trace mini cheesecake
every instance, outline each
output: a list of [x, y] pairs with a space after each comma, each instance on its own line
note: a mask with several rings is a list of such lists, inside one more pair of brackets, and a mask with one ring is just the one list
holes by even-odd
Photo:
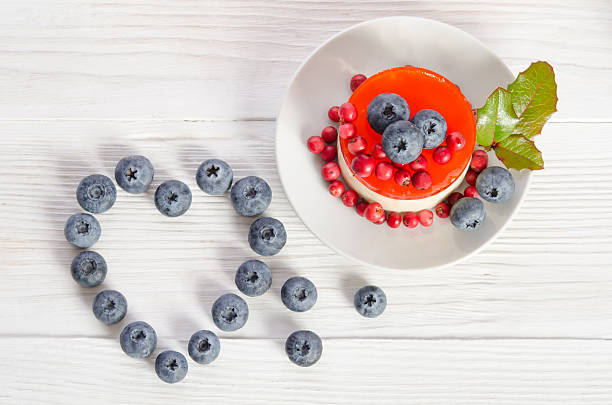
[[[476, 131], [475, 120], [470, 103], [455, 84], [437, 73], [421, 68], [406, 66], [383, 71], [367, 79], [355, 91], [349, 100], [357, 109], [357, 117], [353, 122], [356, 128], [356, 135], [364, 137], [367, 143], [367, 148], [364, 152], [369, 154], [375, 145], [381, 143], [381, 135], [373, 130], [368, 123], [367, 110], [370, 103], [377, 95], [384, 93], [396, 93], [405, 99], [410, 109], [410, 119], [422, 109], [432, 109], [438, 112], [445, 118], [447, 125], [447, 134], [457, 131], [462, 133], [467, 141], [463, 149], [453, 152], [450, 161], [444, 164], [437, 164], [433, 158], [434, 149], [423, 149], [422, 154], [427, 160], [427, 172], [431, 175], [432, 183], [430, 188], [423, 190], [416, 189], [413, 184], [406, 186], [396, 183], [393, 177], [388, 180], [381, 180], [373, 173], [367, 177], [363, 178], [355, 174], [351, 167], [352, 160], [357, 156], [349, 152], [348, 139], [338, 138], [338, 163], [345, 182], [365, 200], [380, 203], [386, 211], [406, 212], [432, 208], [443, 200], [459, 186], [469, 169], [469, 164], [476, 140]], [[386, 161], [393, 163], [387, 157], [376, 161]], [[413, 173], [408, 164], [403, 167]], [[440, 146], [447, 145], [445, 140]]]

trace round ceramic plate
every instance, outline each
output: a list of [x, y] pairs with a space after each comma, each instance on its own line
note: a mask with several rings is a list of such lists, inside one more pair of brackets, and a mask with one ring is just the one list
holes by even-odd
[[[369, 76], [388, 68], [409, 65], [427, 68], [441, 74], [456, 83], [475, 108], [482, 106], [489, 94], [499, 86], [505, 86], [514, 80], [514, 76], [501, 60], [476, 39], [457, 28], [432, 20], [410, 17], [391, 17], [361, 23], [334, 36], [316, 50], [301, 66], [290, 83], [277, 120], [276, 139], [277, 164], [281, 180], [288, 198], [298, 215], [313, 233], [331, 248], [361, 264], [392, 269], [422, 269], [439, 267], [456, 263], [481, 249], [503, 229], [517, 209], [526, 191], [530, 176], [528, 172], [513, 172], [516, 183], [516, 192], [511, 200], [500, 204], [486, 203], [487, 219], [476, 231], [460, 231], [453, 228], [448, 219], [434, 218], [434, 224], [428, 228], [420, 226], [412, 230], [404, 226], [393, 230], [385, 224], [376, 225], [357, 215], [354, 208], [345, 207], [340, 200], [331, 196], [328, 191], [328, 183], [321, 178], [322, 158], [307, 151], [306, 140], [313, 135], [319, 135], [323, 127], [331, 124], [327, 116], [328, 107], [346, 102], [350, 96], [349, 81], [354, 74], [361, 73]], [[500, 165], [494, 154], [489, 154], [489, 165]], [[466, 188], [464, 183], [458, 190]]]

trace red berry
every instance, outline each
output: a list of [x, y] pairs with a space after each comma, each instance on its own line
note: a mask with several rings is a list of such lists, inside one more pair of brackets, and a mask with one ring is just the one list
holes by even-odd
[[430, 174], [428, 172], [424, 171], [416, 171], [418, 172], [414, 173], [411, 180], [415, 188], [419, 190], [425, 190], [431, 187], [432, 183], [432, 178]]
[[422, 155], [419, 155], [415, 160], [409, 163], [409, 167], [414, 171], [425, 170], [427, 167], [428, 162], [426, 158]]
[[340, 174], [340, 169], [337, 163], [333, 162], [329, 162], [325, 164], [324, 164], [322, 168], [322, 175], [325, 180], [330, 181], [336, 180], [339, 178]]
[[322, 152], [325, 147], [325, 143], [322, 137], [318, 136], [311, 136], [307, 141], [307, 145], [309, 150], [313, 153], [318, 154]]
[[376, 202], [372, 202], [370, 203], [369, 203], [365, 210], [365, 217], [372, 222], [376, 222], [380, 221], [381, 217], [385, 217], [385, 213], [384, 210], [380, 204]]
[[352, 137], [356, 134], [356, 128], [353, 123], [349, 122], [348, 122], [339, 126], [338, 131], [340, 138], [344, 139], [348, 139]]
[[430, 210], [426, 209], [419, 212], [418, 215], [419, 222], [424, 226], [427, 227], [431, 226], [433, 222], [433, 212]]
[[332, 106], [328, 111], [328, 115], [329, 119], [335, 122], [339, 122], [340, 121], [339, 112], [339, 107], [337, 106]]
[[387, 224], [392, 228], [397, 228], [401, 225], [402, 221], [402, 215], [396, 212], [391, 212], [388, 217], [387, 220]]
[[386, 155], [380, 143], [376, 144], [375, 144], [372, 151], [372, 156], [376, 159], [382, 159], [386, 158]]
[[411, 175], [409, 171], [405, 169], [400, 169], [395, 173], [394, 178], [395, 182], [399, 185], [404, 186], [409, 186], [411, 181]]
[[392, 165], [397, 168], [400, 169], [405, 167], [409, 164], [402, 164], [392, 161], [391, 160]]
[[351, 166], [355, 174], [363, 178], [368, 177], [371, 175], [375, 168], [376, 163], [375, 159], [371, 156], [363, 153], [358, 153], [352, 161]]
[[383, 210], [383, 214], [377, 222], [375, 222], [375, 224], [380, 225], [386, 222], [386, 214]]
[[322, 159], [327, 162], [334, 160], [337, 156], [337, 147], [334, 145], [326, 145], [321, 154]]
[[450, 207], [447, 203], [443, 202], [440, 202], [440, 203], [436, 205], [435, 210], [438, 217], [442, 218], [446, 218], [449, 216], [450, 212]]
[[410, 228], [415, 228], [419, 223], [419, 219], [417, 214], [413, 212], [406, 212], [403, 217], [403, 221], [404, 225]]
[[448, 199], [448, 203], [451, 208], [459, 199], [463, 198], [463, 194], [462, 194], [459, 192], [454, 192], [452, 193], [451, 193]]
[[325, 142], [330, 143], [335, 142], [337, 138], [338, 134], [336, 128], [333, 126], [327, 126], [322, 130], [321, 135]]
[[381, 180], [385, 181], [390, 179], [393, 177], [394, 167], [389, 163], [385, 161], [380, 161], [376, 166], [375, 171], [376, 177], [377, 177]]
[[352, 207], [356, 205], [359, 199], [358, 193], [353, 190], [349, 189], [348, 189], [346, 190], [345, 190], [341, 197], [342, 201], [346, 207]]
[[350, 83], [350, 87], [351, 91], [355, 91], [367, 78], [365, 75], [361, 74], [355, 74], [351, 79]]
[[439, 146], [434, 150], [433, 154], [433, 158], [436, 163], [441, 164], [445, 164], [449, 162], [452, 156], [449, 148], [444, 146]]
[[355, 154], [356, 154], [365, 150], [367, 146], [367, 142], [363, 137], [359, 136], [353, 136], [355, 137], [350, 138], [347, 146], [350, 153]]
[[343, 183], [337, 180], [333, 180], [329, 185], [329, 190], [330, 194], [334, 197], [340, 197], [343, 193], [345, 189], [345, 187]]
[[479, 173], [479, 172], [483, 170], [487, 167], [488, 161], [488, 156], [485, 151], [481, 150], [475, 150], [472, 156], [472, 159], [470, 163], [470, 168]]
[[365, 211], [369, 204], [367, 201], [361, 200], [363, 201], [358, 202], [355, 207], [356, 209], [357, 214], [363, 217], [365, 215]]
[[477, 192], [477, 190], [475, 186], [469, 185], [471, 186], [466, 187], [464, 191], [464, 196], [478, 198], [479, 196]]
[[464, 136], [461, 132], [455, 131], [457, 132], [453, 132], [447, 136], [446, 140], [447, 146], [450, 150], [451, 152], [455, 152], [460, 150], [464, 148], [466, 144], [466, 141]]
[[354, 121], [357, 117], [357, 110], [355, 106], [351, 103], [350, 102], [346, 102], [339, 107], [339, 115], [340, 119], [344, 122], [350, 122]]
[[465, 177], [466, 181], [468, 184], [473, 186], [476, 184], [476, 180], [478, 175], [478, 173], [473, 170], [469, 169]]

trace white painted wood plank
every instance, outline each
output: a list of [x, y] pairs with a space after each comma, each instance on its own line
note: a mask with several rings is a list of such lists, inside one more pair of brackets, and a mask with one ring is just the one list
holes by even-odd
[[[195, 186], [194, 172], [201, 161], [211, 156], [226, 158], [235, 170], [236, 179], [253, 173], [268, 179], [275, 195], [269, 213], [285, 222], [290, 238], [280, 255], [266, 259], [275, 272], [271, 293], [248, 300], [252, 314], [246, 327], [230, 336], [279, 339], [298, 327], [315, 329], [329, 337], [490, 337], [612, 338], [612, 272], [608, 271], [612, 256], [612, 168], [606, 159], [612, 152], [609, 140], [612, 124], [550, 124], [538, 141], [544, 152], [547, 169], [537, 174], [518, 216], [496, 242], [467, 262], [445, 270], [406, 272], [373, 270], [353, 264], [328, 249], [306, 229], [288, 204], [275, 169], [273, 143], [274, 122], [225, 122], [25, 121], [0, 123], [0, 188], [3, 194], [0, 203], [0, 321], [2, 334], [28, 336], [32, 334], [106, 337], [109, 330], [94, 319], [89, 306], [97, 290], [79, 289], [69, 276], [68, 265], [76, 252], [63, 238], [63, 223], [78, 207], [73, 194], [79, 179], [96, 171], [112, 176], [115, 163], [127, 153], [143, 153], [151, 159], [158, 173], [153, 186], [173, 177], [187, 182], [194, 192], [194, 203], [187, 215], [172, 220], [161, 216], [152, 204], [152, 191], [144, 196], [129, 196], [120, 190], [117, 204], [107, 214], [99, 215], [104, 234], [94, 249], [104, 254], [111, 268], [104, 286], [124, 291], [131, 306], [127, 320], [143, 319], [155, 326], [161, 337], [185, 339], [198, 328], [213, 328], [209, 314], [211, 303], [222, 293], [235, 290], [232, 277], [240, 262], [254, 257], [245, 238], [250, 220], [236, 215], [227, 197], [207, 197]], [[284, 279], [299, 274], [311, 278], [319, 289], [319, 301], [314, 310], [301, 314], [290, 313], [280, 303], [279, 292]], [[390, 304], [384, 317], [370, 321], [360, 318], [352, 307], [352, 293], [367, 282], [379, 285], [387, 292]], [[595, 152], [588, 142], [576, 142], [576, 134], [587, 134], [598, 147]], [[313, 185], [313, 192], [326, 192], [323, 184]]]
[[0, 11], [0, 119], [50, 118], [97, 118], [242, 119], [246, 117], [275, 117], [285, 88], [299, 65], [315, 48], [332, 35], [355, 23], [383, 16], [409, 15], [433, 18], [452, 24], [476, 36], [502, 57], [515, 73], [525, 69], [532, 60], [547, 60], [555, 67], [559, 84], [560, 110], [553, 118], [560, 121], [610, 120], [609, 95], [612, 90], [612, 8], [608, 1], [550, 0], [501, 2], [413, 1], [290, 1], [241, 0], [196, 2], [183, 0], [153, 0], [110, 2], [103, 0], [24, 0], [0, 2]]
[[[0, 399], [4, 403], [39, 403], [63, 405], [89, 403], [134, 404], [200, 403], [213, 404], [278, 404], [297, 403], [320, 404], [400, 404], [513, 405], [520, 404], [609, 405], [612, 394], [612, 342], [600, 340], [478, 340], [467, 341], [447, 340], [397, 340], [323, 339], [324, 351], [320, 362], [310, 368], [300, 368], [291, 364], [283, 353], [283, 340], [223, 339], [220, 357], [212, 365], [202, 366], [190, 361], [187, 378], [179, 384], [168, 385], [158, 380], [153, 368], [153, 360], [136, 360], [123, 355], [116, 339], [25, 337], [21, 338], [0, 338], [0, 358], [13, 360], [0, 367], [0, 378], [3, 382]], [[159, 350], [170, 348], [185, 352], [186, 340], [175, 341], [161, 338]]]

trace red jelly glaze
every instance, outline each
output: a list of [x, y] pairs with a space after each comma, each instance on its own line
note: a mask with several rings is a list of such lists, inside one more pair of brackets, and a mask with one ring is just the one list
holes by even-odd
[[[428, 171], [432, 177], [432, 187], [424, 190], [418, 190], [413, 186], [407, 187], [401, 186], [391, 179], [385, 181], [373, 176], [366, 178], [355, 177], [364, 185], [377, 193], [390, 198], [402, 200], [420, 199], [436, 194], [450, 186], [461, 174], [468, 164], [476, 141], [475, 121], [470, 104], [457, 86], [444, 77], [426, 69], [414, 67], [398, 67], [381, 72], [369, 78], [357, 88], [349, 100], [358, 109], [357, 117], [353, 123], [357, 130], [357, 135], [364, 137], [370, 146], [380, 143], [381, 135], [372, 130], [367, 121], [367, 109], [371, 100], [379, 94], [389, 92], [398, 94], [406, 100], [410, 108], [411, 116], [425, 108], [433, 109], [441, 113], [446, 119], [448, 128], [447, 133], [459, 131], [466, 137], [466, 147], [454, 153], [450, 161], [445, 165], [438, 165], [433, 162], [433, 150], [423, 150], [423, 155], [429, 162]], [[354, 156], [349, 152], [347, 139], [339, 139], [342, 156], [350, 169]]]

